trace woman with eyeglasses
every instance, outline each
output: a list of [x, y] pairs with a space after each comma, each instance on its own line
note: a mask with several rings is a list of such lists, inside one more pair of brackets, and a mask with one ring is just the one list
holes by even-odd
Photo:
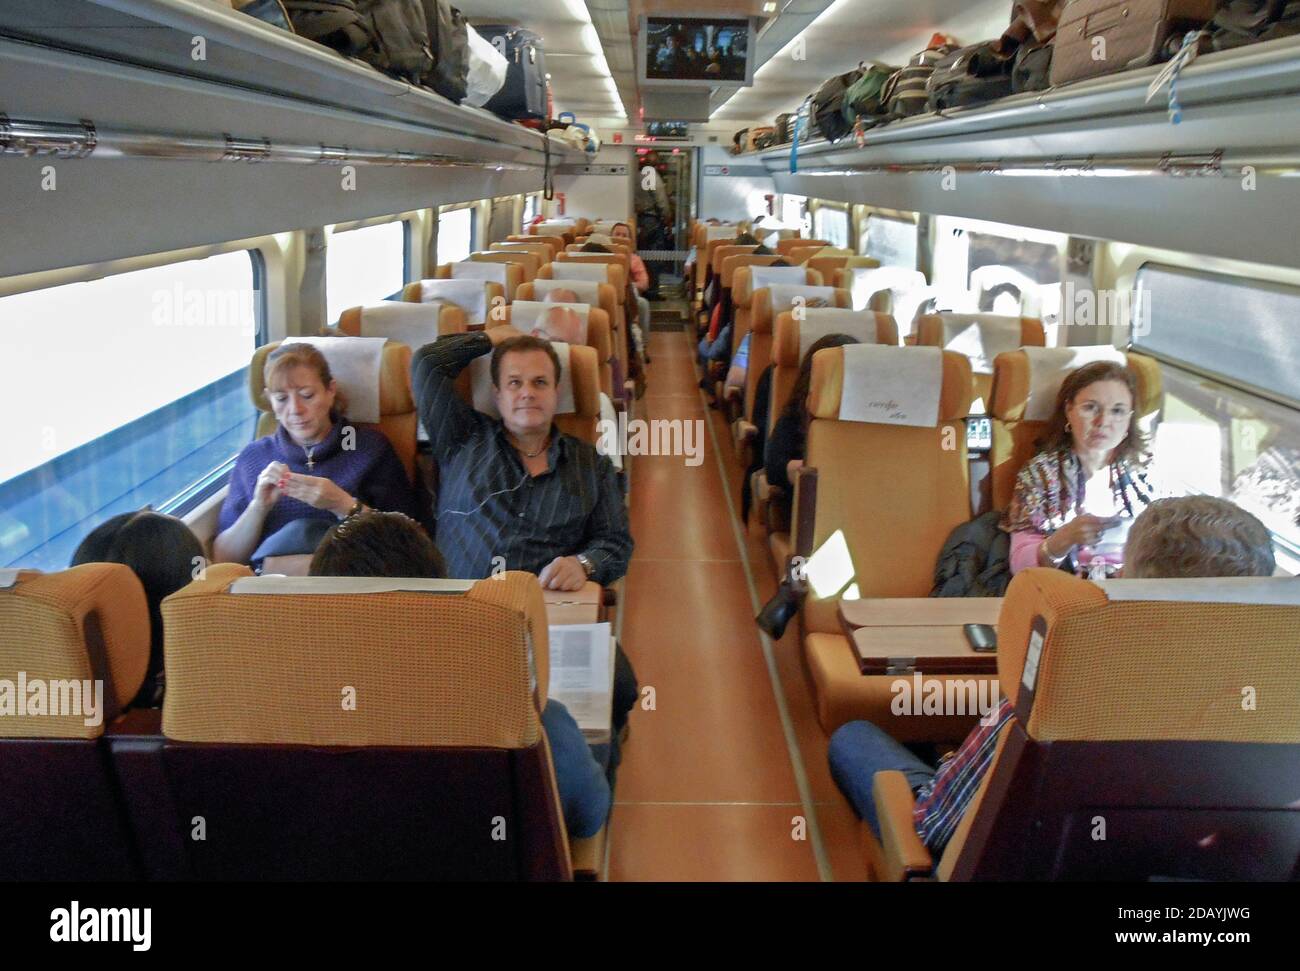
[[1037, 455], [1019, 472], [1012, 502], [1003, 517], [1000, 527], [1011, 534], [1010, 570], [1013, 574], [1030, 566], [1060, 567], [1094, 577], [1113, 576], [1122, 564], [1122, 552], [1129, 524], [1157, 496], [1147, 474], [1148, 455], [1144, 436], [1137, 426], [1135, 379], [1122, 363], [1103, 361], [1086, 365], [1070, 374], [1062, 384]]

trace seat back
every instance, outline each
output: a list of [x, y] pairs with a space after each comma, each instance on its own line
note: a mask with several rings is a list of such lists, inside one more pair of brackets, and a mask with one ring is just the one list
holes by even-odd
[[[712, 249], [711, 264], [714, 275], [721, 275], [724, 263], [727, 259], [738, 254], [750, 254], [757, 248], [757, 244], [735, 244], [724, 240], [722, 244]], [[730, 281], [724, 285], [731, 286]]]
[[[348, 419], [360, 426], [373, 427], [385, 435], [412, 482], [415, 476], [415, 458], [418, 422], [411, 386], [410, 372], [412, 355], [411, 345], [395, 340], [387, 340], [375, 350], [381, 337], [290, 337], [284, 343], [309, 343], [321, 351], [348, 402]], [[256, 433], [258, 437], [274, 433], [278, 425], [265, 392], [265, 367], [268, 356], [283, 343], [275, 342], [260, 347], [254, 352], [249, 371], [249, 387], [252, 400], [260, 412]], [[379, 311], [378, 319], [415, 324], [433, 332], [436, 322], [429, 319], [431, 307], [393, 301], [383, 308], [364, 308], [373, 321], [371, 312]], [[409, 318], [423, 319], [422, 326]]]
[[502, 293], [507, 303], [512, 302], [518, 287], [524, 280], [525, 271], [523, 266], [510, 263], [465, 260], [457, 263], [439, 265], [435, 271], [435, 278], [460, 280], [473, 279], [497, 284], [502, 287]]
[[546, 235], [534, 233], [525, 235], [508, 235], [506, 242], [539, 243], [544, 243], [550, 248], [552, 258], [559, 252], [563, 251], [568, 242], [563, 235]]
[[861, 268], [870, 269], [879, 267], [878, 261], [869, 257], [857, 255], [851, 250], [827, 247], [800, 261], [800, 265], [819, 272], [828, 285], [834, 281], [836, 273], [847, 268]]
[[[964, 356], [936, 348], [857, 345], [819, 350], [812, 364], [806, 466], [797, 479], [792, 530], [797, 555], [816, 551], [838, 530], [843, 532], [851, 560], [852, 582], [862, 597], [921, 597], [930, 594], [937, 555], [953, 527], [970, 518], [965, 428], [971, 390], [969, 361]], [[832, 633], [841, 631], [836, 614], [839, 590], [827, 597], [810, 592], [803, 606], [806, 631]]]
[[[895, 266], [885, 266], [869, 267], [848, 265], [834, 273], [834, 282], [837, 287], [851, 289], [854, 309], [869, 309], [894, 314], [896, 302], [910, 291], [922, 290], [927, 284], [925, 275], [919, 271]], [[911, 319], [909, 315], [907, 331], [911, 332]]]
[[776, 252], [783, 256], [788, 256], [793, 249], [815, 247], [819, 248], [831, 245], [830, 241], [826, 240], [806, 239], [796, 236], [779, 240], [776, 246]]
[[[600, 390], [613, 399], [612, 361], [614, 356], [614, 347], [610, 321], [611, 313], [607, 308], [612, 300], [612, 287], [581, 281], [559, 282], [560, 288], [573, 288], [583, 302], [574, 304], [562, 303], [547, 303], [534, 300], [532, 288], [550, 281], [539, 281], [521, 286], [520, 300], [506, 310], [501, 320], [489, 322], [489, 327], [511, 325], [527, 332], [535, 325], [539, 315], [555, 305], [571, 307], [586, 319], [585, 344], [596, 352]], [[593, 292], [589, 294], [583, 291], [589, 286]], [[596, 304], [595, 299], [599, 293], [601, 303]]]
[[121, 811], [102, 743], [104, 731], [141, 688], [148, 668], [151, 638], [150, 620], [144, 587], [129, 566], [94, 562], [49, 575], [30, 571], [0, 571], [0, 675], [8, 696], [0, 709], [0, 847], [0, 880], [128, 880], [140, 877], [133, 855], [129, 828]]
[[508, 252], [530, 252], [536, 254], [539, 258], [539, 266], [548, 263], [553, 259], [555, 252], [551, 245], [543, 241], [531, 241], [527, 240], [517, 241], [506, 240], [492, 243], [489, 247], [489, 251]]
[[1300, 592], [1292, 577], [1087, 581], [1056, 570], [1032, 568], [1012, 579], [999, 618], [998, 672], [1003, 692], [1015, 708], [980, 794], [940, 859], [939, 876], [959, 880], [1294, 880], [1300, 871], [1300, 808], [1294, 788], [1300, 769]]
[[[588, 345], [573, 345], [552, 341], [561, 362], [558, 402], [555, 423], [561, 431], [592, 444], [597, 443], [600, 412], [601, 377], [597, 349]], [[490, 374], [490, 355], [486, 354], [470, 362], [467, 402], [483, 413], [498, 417]], [[597, 320], [604, 316], [602, 312], [593, 308], [590, 315]], [[458, 393], [466, 394], [466, 387], [458, 382], [456, 389]], [[589, 319], [588, 340], [592, 332]], [[535, 305], [550, 307], [556, 304]]]
[[560, 238], [564, 244], [571, 242], [576, 233], [576, 221], [560, 220], [547, 220], [528, 227], [528, 233], [535, 236]]
[[410, 283], [403, 290], [402, 299], [407, 302], [418, 303], [438, 303], [458, 307], [463, 314], [465, 327], [484, 325], [491, 307], [505, 302], [505, 286], [498, 282], [457, 279], [434, 278]]
[[[745, 387], [744, 412], [746, 417], [752, 419], [754, 399], [759, 378], [771, 362], [775, 320], [780, 314], [796, 309], [803, 300], [800, 315], [816, 308], [807, 306], [812, 301], [825, 301], [826, 307], [847, 309], [850, 304], [849, 292], [819, 285], [807, 286], [774, 284], [760, 289], [753, 294], [750, 319], [751, 329], [750, 345]], [[733, 339], [733, 348], [739, 345]], [[739, 325], [733, 335], [739, 331]]]
[[1006, 509], [1010, 504], [1019, 472], [1037, 452], [1036, 442], [1044, 433], [1062, 382], [1073, 371], [1093, 361], [1108, 360], [1125, 363], [1134, 376], [1138, 393], [1134, 408], [1140, 421], [1154, 419], [1163, 405], [1163, 386], [1158, 362], [1149, 356], [1131, 352], [1126, 354], [1109, 345], [1094, 345], [1051, 349], [1031, 347], [1000, 354], [995, 358], [990, 403], [992, 438], [990, 456], [993, 509]]
[[[536, 578], [512, 572], [478, 583], [330, 578], [253, 577], [241, 566], [223, 563], [164, 601], [168, 684], [160, 737], [113, 753], [137, 830], [151, 834], [152, 870], [175, 879], [568, 879], [567, 848], [547, 745], [538, 718], [549, 674], [545, 608]], [[196, 816], [221, 835], [192, 839]]]
[[816, 341], [829, 334], [843, 333], [856, 338], [859, 342], [896, 346], [898, 342], [897, 327], [891, 315], [868, 311], [858, 311], [835, 308], [812, 308], [804, 311], [801, 321], [790, 311], [784, 311], [777, 316], [773, 339], [772, 353], [773, 371], [772, 375], [767, 429], [769, 433], [786, 404], [796, 382], [804, 356]]
[[518, 264], [523, 268], [522, 282], [529, 282], [535, 278], [542, 263], [540, 255], [536, 253], [520, 250], [497, 250], [481, 251], [470, 254], [469, 260], [476, 262], [497, 262]]
[[[426, 301], [406, 302], [383, 301], [372, 305], [349, 308], [341, 313], [336, 329], [327, 329], [324, 336], [381, 337], [403, 343], [415, 350], [445, 334], [464, 333], [468, 328], [468, 316], [464, 309], [456, 304], [435, 298]], [[475, 287], [475, 281], [429, 281], [436, 283], [467, 283], [476, 289], [484, 289], [483, 300], [470, 303], [475, 310], [486, 305], [486, 289]]]
[[936, 346], [964, 354], [971, 360], [973, 385], [972, 413], [987, 414], [990, 397], [994, 360], [997, 355], [1024, 346], [1042, 347], [1045, 343], [1044, 329], [1040, 319], [984, 314], [945, 313], [922, 315], [916, 322], [916, 343], [921, 346]]
[[624, 292], [628, 276], [624, 267], [616, 261], [570, 259], [567, 254], [561, 254], [555, 261], [541, 269], [538, 278], [543, 279], [605, 283], [611, 286], [617, 295]]

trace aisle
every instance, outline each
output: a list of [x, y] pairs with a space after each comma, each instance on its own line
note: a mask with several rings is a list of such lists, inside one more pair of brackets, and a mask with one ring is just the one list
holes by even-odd
[[[634, 458], [631, 519], [636, 548], [624, 588], [623, 644], [635, 666], [643, 690], [653, 688], [654, 710], [635, 709], [611, 820], [609, 880], [802, 880], [862, 878], [851, 814], [825, 771], [825, 739], [813, 718], [793, 631], [774, 647], [771, 668], [756, 627], [746, 560], [741, 558], [731, 505], [738, 503], [739, 474], [720, 415], [707, 409], [699, 396], [687, 333], [657, 331], [649, 335], [652, 363], [649, 390], [639, 404], [638, 418], [701, 421], [704, 460], [693, 467], [683, 455], [641, 456]], [[757, 596], [766, 599], [774, 585], [757, 535], [743, 538]], [[709, 422], [723, 451], [721, 471]]]

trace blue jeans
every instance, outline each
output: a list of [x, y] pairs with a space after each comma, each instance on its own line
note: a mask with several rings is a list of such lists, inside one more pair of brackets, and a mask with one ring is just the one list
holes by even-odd
[[587, 838], [595, 835], [607, 821], [612, 801], [611, 787], [604, 770], [597, 760], [576, 722], [562, 703], [549, 698], [541, 714], [541, 721], [550, 744], [558, 793], [568, 834], [572, 838]]
[[873, 723], [855, 720], [845, 724], [835, 731], [830, 740], [828, 756], [832, 777], [852, 805], [857, 815], [867, 823], [878, 839], [880, 831], [872, 790], [874, 773], [881, 771], [893, 770], [902, 771], [914, 791], [933, 779], [937, 771]]

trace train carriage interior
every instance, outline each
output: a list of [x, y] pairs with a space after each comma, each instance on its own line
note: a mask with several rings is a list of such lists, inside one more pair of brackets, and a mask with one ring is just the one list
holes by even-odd
[[0, 0], [0, 744], [0, 880], [169, 882], [386, 880], [647, 882], [1296, 881], [1300, 862], [1300, 4], [1233, 0], [1019, 2], [999, 0], [332, 0]]

